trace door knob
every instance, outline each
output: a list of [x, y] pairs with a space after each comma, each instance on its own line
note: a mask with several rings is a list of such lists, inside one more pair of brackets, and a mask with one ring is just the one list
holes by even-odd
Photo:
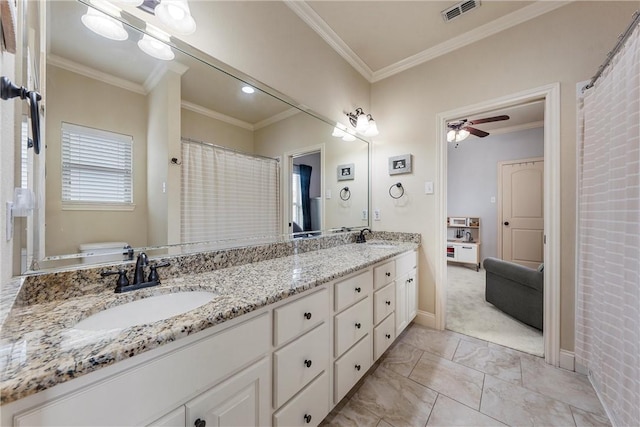
[[504, 223], [505, 226], [508, 226], [509, 224], [508, 220], [507, 222], [506, 220]]
[[304, 365], [308, 368], [311, 367], [312, 363], [312, 361], [307, 359], [307, 360], [304, 361]]
[[304, 315], [305, 319], [310, 320], [312, 316], [313, 315], [309, 312], [308, 312], [304, 313]]
[[205, 427], [206, 425], [206, 421], [198, 418], [195, 422], [194, 425], [196, 427]]
[[304, 417], [305, 423], [307, 423], [307, 424], [311, 422], [312, 418], [313, 417], [309, 414], [305, 414]]

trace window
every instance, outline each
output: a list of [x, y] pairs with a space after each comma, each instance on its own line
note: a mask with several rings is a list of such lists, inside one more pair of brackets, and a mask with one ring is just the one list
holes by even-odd
[[133, 138], [129, 136], [67, 123], [62, 123], [62, 199], [64, 207], [72, 209], [76, 206], [82, 205], [102, 209], [113, 209], [132, 207], [133, 200], [132, 189], [133, 182], [132, 175], [132, 160]]

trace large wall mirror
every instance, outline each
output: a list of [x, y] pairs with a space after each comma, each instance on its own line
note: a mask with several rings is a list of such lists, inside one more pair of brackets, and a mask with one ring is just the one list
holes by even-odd
[[93, 33], [81, 21], [93, 7], [81, 1], [47, 1], [46, 6], [46, 65], [44, 93], [45, 115], [44, 123], [46, 174], [44, 185], [45, 212], [33, 226], [37, 268], [103, 261], [103, 257], [91, 257], [81, 249], [97, 243], [116, 242], [159, 255], [250, 244], [370, 225], [363, 213], [369, 206], [369, 145], [362, 138], [347, 142], [332, 136], [333, 124], [319, 115], [297, 107], [293, 101], [176, 39], [165, 45], [172, 59], [157, 59], [142, 51], [139, 43], [149, 31], [140, 18], [121, 12], [125, 40], [112, 40]]

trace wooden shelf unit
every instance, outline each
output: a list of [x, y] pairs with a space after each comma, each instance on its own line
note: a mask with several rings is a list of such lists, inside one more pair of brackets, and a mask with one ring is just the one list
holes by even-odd
[[[446, 251], [447, 261], [466, 264], [473, 264], [478, 272], [480, 267], [480, 242], [479, 238], [480, 226], [480, 218], [476, 216], [458, 217], [450, 217], [447, 218], [447, 249]], [[462, 221], [464, 225], [460, 224]]]

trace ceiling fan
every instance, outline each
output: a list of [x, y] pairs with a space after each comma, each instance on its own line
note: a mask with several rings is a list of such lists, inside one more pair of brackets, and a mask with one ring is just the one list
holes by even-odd
[[450, 130], [447, 134], [447, 141], [451, 142], [455, 141], [457, 147], [459, 142], [467, 138], [471, 134], [482, 138], [488, 136], [490, 133], [471, 126], [491, 122], [507, 120], [511, 117], [507, 115], [500, 115], [498, 116], [472, 120], [464, 119], [458, 121], [446, 123]]

